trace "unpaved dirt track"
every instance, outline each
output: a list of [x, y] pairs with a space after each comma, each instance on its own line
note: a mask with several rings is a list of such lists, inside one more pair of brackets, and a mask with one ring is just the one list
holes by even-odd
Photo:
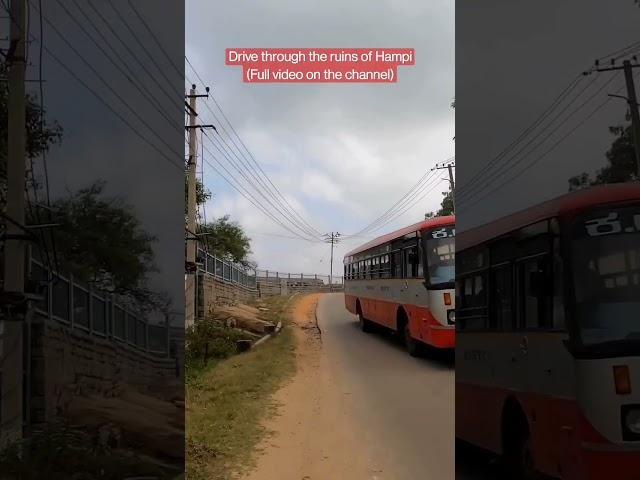
[[[363, 334], [357, 327], [356, 319], [345, 310], [342, 293], [305, 297], [298, 302], [294, 314], [298, 343], [297, 353], [298, 371], [293, 380], [276, 394], [275, 400], [282, 405], [277, 416], [264, 426], [276, 433], [263, 444], [257, 467], [246, 479], [251, 480], [431, 480], [455, 479], [454, 452], [454, 370], [452, 361], [432, 358], [416, 359], [411, 357], [388, 336], [377, 334]], [[319, 333], [314, 324], [313, 306], [318, 299], [317, 312]]]

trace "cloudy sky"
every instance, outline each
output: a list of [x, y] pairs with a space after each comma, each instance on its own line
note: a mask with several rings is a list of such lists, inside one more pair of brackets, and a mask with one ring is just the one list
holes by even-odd
[[[381, 1], [374, 5], [365, 0], [346, 2], [291, 2], [280, 0], [265, 2], [210, 2], [202, 0], [186, 0], [186, 54], [246, 146], [290, 204], [319, 232], [337, 231], [343, 234], [355, 234], [399, 200], [436, 162], [441, 162], [454, 155], [454, 111], [449, 107], [454, 95], [454, 3], [448, 0], [429, 1]], [[345, 47], [416, 48], [416, 66], [398, 68], [398, 84], [243, 84], [240, 67], [226, 67], [223, 52], [228, 48], [292, 47], [340, 48]], [[252, 239], [253, 256], [261, 268], [286, 272], [329, 273], [329, 249], [327, 245], [290, 238], [294, 235], [272, 221], [230, 187], [207, 163], [217, 166], [216, 158], [242, 180], [214, 145], [225, 148], [211, 131], [204, 142], [212, 155], [205, 151], [204, 176], [206, 185], [215, 197], [205, 206], [208, 220], [228, 213], [244, 227]], [[447, 184], [440, 182], [414, 207], [372, 234], [377, 235], [423, 219], [425, 212], [437, 209]], [[201, 105], [201, 122], [225, 125], [233, 136], [212, 99], [207, 102], [213, 113]], [[369, 238], [353, 238], [336, 248], [334, 268], [340, 272], [343, 253]], [[202, 91], [203, 86], [189, 65], [186, 66], [187, 84], [194, 81]], [[228, 153], [233, 162], [242, 161]], [[236, 151], [228, 137], [229, 149]]]
[[[627, 124], [625, 100], [609, 98], [608, 94], [626, 95], [622, 73], [602, 72], [582, 78], [579, 73], [590, 68], [596, 59], [635, 43], [632, 53], [640, 54], [640, 6], [632, 0], [610, 2], [577, 0], [532, 2], [527, 0], [475, 2], [471, 0], [457, 0], [456, 5], [456, 137], [458, 230], [464, 230], [567, 192], [569, 177], [584, 172], [592, 173], [606, 164], [605, 153], [615, 138], [608, 131], [609, 126]], [[497, 160], [497, 155], [535, 121], [563, 90], [576, 78], [580, 79], [565, 100], [509, 154]], [[635, 69], [638, 89], [640, 69]], [[618, 64], [630, 56], [625, 55], [618, 59]]]

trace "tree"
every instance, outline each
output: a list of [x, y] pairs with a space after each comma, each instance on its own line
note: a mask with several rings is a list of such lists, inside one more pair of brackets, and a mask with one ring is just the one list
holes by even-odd
[[[26, 143], [26, 151], [28, 159], [34, 159], [49, 151], [50, 147], [61, 142], [63, 129], [56, 121], [48, 121], [45, 116], [46, 112], [41, 110], [36, 98], [31, 95], [26, 95], [26, 126], [27, 130]], [[8, 82], [1, 81], [0, 86], [0, 204], [3, 211], [6, 201], [6, 187], [8, 140]], [[0, 77], [7, 77], [7, 66], [3, 62], [0, 66]]]
[[105, 183], [100, 181], [54, 202], [53, 206], [55, 222], [61, 224], [54, 229], [55, 248], [62, 269], [73, 274], [84, 281], [89, 282], [101, 290], [130, 296], [138, 300], [149, 301], [153, 295], [146, 287], [148, 274], [156, 270], [152, 245], [157, 240], [143, 230], [131, 207], [115, 197], [107, 197], [103, 195]]
[[[211, 192], [205, 187], [201, 180], [196, 178], [196, 205], [202, 205], [206, 203], [212, 196]], [[188, 202], [188, 179], [185, 174], [185, 215], [187, 214]]]
[[453, 193], [451, 187], [447, 192], [443, 192], [444, 197], [441, 203], [441, 209], [437, 212], [437, 216], [442, 216], [453, 215], [454, 211]]
[[609, 164], [596, 171], [593, 179], [589, 173], [584, 172], [572, 177], [568, 180], [569, 184], [569, 190], [572, 191], [595, 185], [626, 182], [638, 180], [635, 175], [635, 149], [633, 141], [633, 134], [631, 126], [613, 126], [609, 128], [610, 133], [616, 137], [608, 151], [605, 154]]
[[247, 236], [241, 226], [236, 221], [230, 221], [230, 216], [226, 215], [211, 223], [205, 223], [199, 227], [198, 233], [203, 234], [201, 238], [203, 245], [207, 248], [209, 252], [223, 258], [248, 266], [255, 266], [248, 258], [251, 253], [250, 243], [251, 239]]

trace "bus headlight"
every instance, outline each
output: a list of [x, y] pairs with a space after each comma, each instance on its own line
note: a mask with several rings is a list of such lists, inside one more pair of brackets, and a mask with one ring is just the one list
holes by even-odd
[[625, 425], [628, 430], [634, 434], [640, 435], [640, 408], [632, 408], [627, 411], [624, 420]]
[[456, 324], [455, 323], [455, 309], [450, 309], [452, 310], [448, 310], [447, 315], [447, 320], [450, 325]]

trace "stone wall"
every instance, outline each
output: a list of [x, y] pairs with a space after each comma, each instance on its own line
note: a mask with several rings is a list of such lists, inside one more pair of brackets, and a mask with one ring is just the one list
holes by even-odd
[[287, 295], [295, 293], [314, 293], [319, 292], [342, 291], [342, 285], [334, 285], [332, 290], [329, 285], [324, 283], [320, 280], [310, 279], [286, 278], [280, 278], [276, 277], [270, 278], [263, 277], [258, 279], [257, 285], [260, 297], [265, 297], [283, 295]]
[[114, 339], [101, 338], [51, 320], [36, 318], [31, 325], [30, 342], [31, 348], [30, 415], [32, 424], [51, 421], [64, 416], [73, 396], [92, 394], [108, 397], [118, 396], [124, 387], [162, 397], [167, 391], [178, 392], [184, 381], [182, 366], [173, 358], [145, 353]]
[[235, 305], [239, 303], [248, 303], [257, 298], [257, 291], [255, 290], [222, 281], [215, 277], [208, 275], [199, 275], [198, 280], [198, 316], [201, 318], [210, 314], [217, 306], [228, 306]]
[[[257, 283], [257, 289], [252, 289], [223, 281], [216, 277], [200, 273], [197, 278], [197, 301], [196, 310], [198, 318], [206, 317], [214, 311], [216, 307], [237, 305], [239, 303], [249, 303], [255, 299], [273, 296], [287, 295], [295, 293], [330, 292], [330, 287], [321, 280], [312, 278], [260, 277]], [[333, 291], [342, 291], [342, 285], [333, 285]]]

